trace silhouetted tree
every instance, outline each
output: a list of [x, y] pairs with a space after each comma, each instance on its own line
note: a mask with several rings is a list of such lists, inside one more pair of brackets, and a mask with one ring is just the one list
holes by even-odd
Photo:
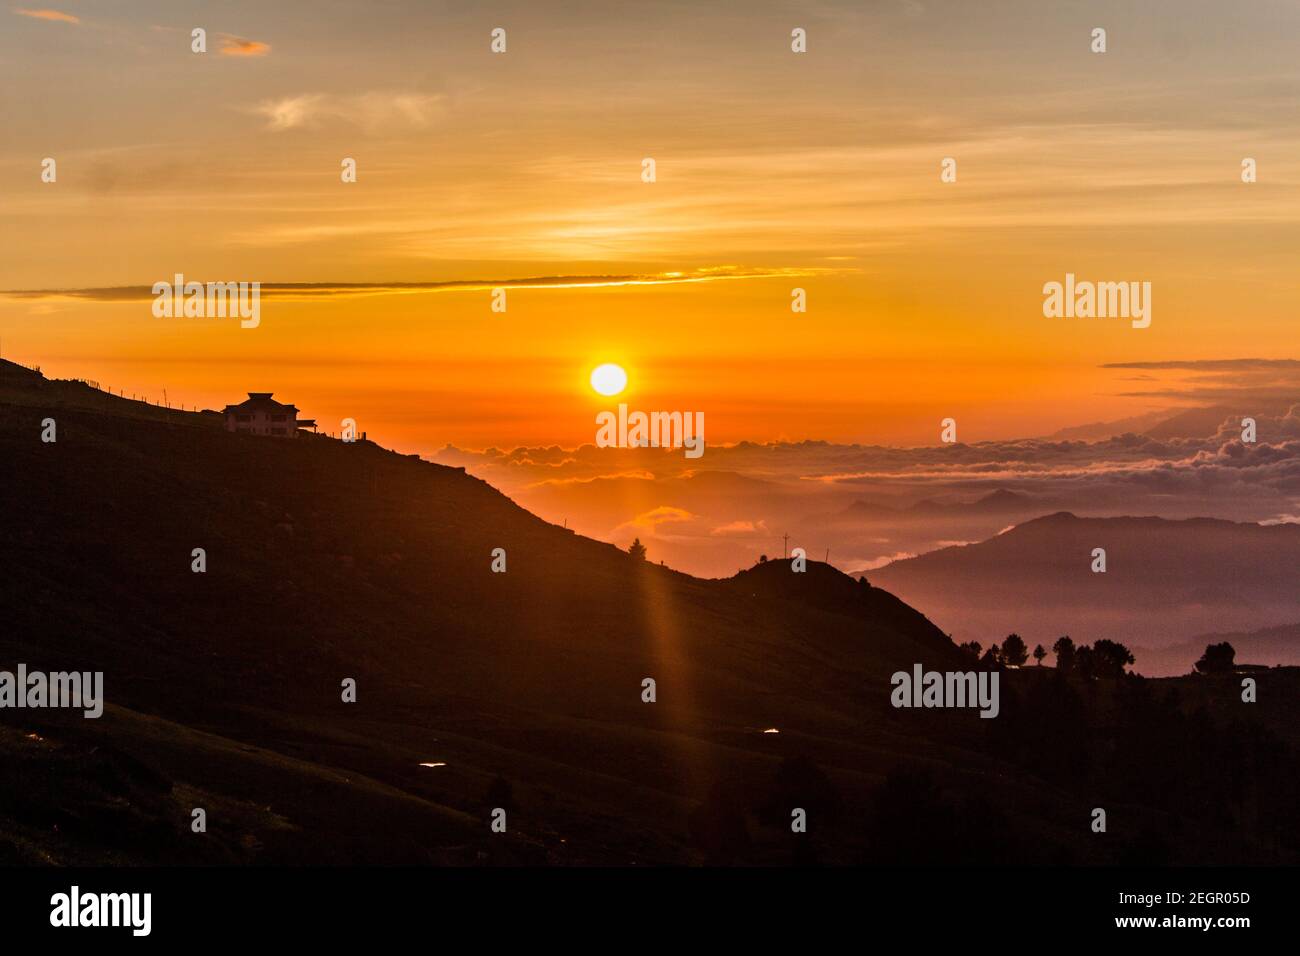
[[1073, 669], [1074, 657], [1076, 649], [1072, 639], [1068, 636], [1061, 636], [1054, 644], [1052, 649], [1056, 657], [1056, 669], [1063, 673], [1067, 673]]
[[1023, 640], [1018, 634], [1012, 633], [1003, 642], [1001, 648], [1001, 659], [1004, 664], [1019, 667], [1026, 663], [1028, 655], [1028, 649]]
[[1000, 663], [1001, 657], [1001, 652], [998, 644], [994, 643], [989, 646], [980, 661], [989, 666], [995, 666]]
[[1095, 676], [1095, 657], [1093, 648], [1087, 645], [1081, 645], [1073, 650], [1072, 662], [1069, 671], [1087, 679]]
[[765, 554], [761, 554], [759, 558], [759, 563], [766, 563], [768, 560], [768, 556]]
[[978, 641], [972, 641], [959, 645], [959, 648], [972, 656], [977, 662], [980, 658], [981, 646]]
[[1109, 678], [1117, 678], [1124, 675], [1126, 666], [1134, 664], [1135, 658], [1129, 649], [1121, 643], [1105, 639], [1100, 639], [1093, 644], [1093, 672], [1095, 676]]
[[1220, 643], [1207, 645], [1204, 654], [1195, 664], [1196, 670], [1204, 674], [1217, 674], [1228, 673], [1233, 670], [1235, 662], [1235, 650], [1228, 641]]
[[1046, 657], [1047, 652], [1041, 644], [1038, 644], [1033, 651], [1033, 657], [1035, 658], [1037, 666], [1041, 667], [1043, 659]]
[[640, 541], [638, 536], [629, 547], [628, 552], [634, 559], [645, 560], [647, 556], [647, 549]]

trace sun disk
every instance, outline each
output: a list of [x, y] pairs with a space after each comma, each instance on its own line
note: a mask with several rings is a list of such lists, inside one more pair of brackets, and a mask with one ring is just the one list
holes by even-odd
[[605, 396], [613, 396], [622, 392], [627, 387], [627, 375], [624, 369], [617, 364], [607, 363], [595, 368], [591, 373], [590, 379], [591, 387], [598, 393]]

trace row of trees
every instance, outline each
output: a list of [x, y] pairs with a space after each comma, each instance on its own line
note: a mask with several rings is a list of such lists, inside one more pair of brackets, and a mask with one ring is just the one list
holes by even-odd
[[1058, 671], [1077, 674], [1084, 677], [1103, 677], [1116, 678], [1124, 675], [1126, 667], [1135, 663], [1135, 659], [1129, 648], [1121, 643], [1105, 639], [1098, 639], [1092, 646], [1084, 645], [1076, 646], [1068, 636], [1063, 636], [1053, 645]]
[[[1075, 645], [1070, 636], [1062, 636], [1052, 647], [1058, 671], [1088, 677], [1118, 677], [1124, 673], [1126, 667], [1135, 663], [1135, 658], [1129, 649], [1121, 643], [1105, 639], [1098, 640], [1092, 645]], [[1000, 644], [994, 643], [984, 650], [976, 640], [958, 646], [986, 666], [1001, 665], [1019, 667], [1024, 665], [1030, 655], [1023, 639], [1013, 632]], [[1195, 664], [1196, 670], [1203, 674], [1231, 673], [1235, 667], [1235, 650], [1230, 643], [1207, 644], [1204, 654]], [[1038, 644], [1031, 654], [1040, 667], [1047, 653], [1042, 644]]]
[[[1121, 643], [1107, 639], [1099, 639], [1091, 645], [1076, 645], [1069, 636], [1062, 636], [1052, 647], [1058, 672], [1087, 677], [1119, 677], [1125, 673], [1125, 668], [1136, 661], [1129, 649]], [[1019, 667], [1025, 664], [1029, 656], [1028, 647], [1018, 634], [1012, 633], [1000, 644], [995, 643], [983, 650], [976, 640], [959, 646], [986, 666], [1001, 665]], [[1039, 667], [1048, 653], [1042, 644], [1038, 644], [1032, 654]]]
[[[992, 644], [981, 654], [982, 646], [977, 640], [959, 646], [980, 662], [990, 666], [999, 664], [1019, 667], [1025, 664], [1029, 655], [1027, 646], [1019, 634], [1011, 633], [1000, 645], [996, 643]], [[1032, 654], [1040, 665], [1047, 653], [1040, 643]]]

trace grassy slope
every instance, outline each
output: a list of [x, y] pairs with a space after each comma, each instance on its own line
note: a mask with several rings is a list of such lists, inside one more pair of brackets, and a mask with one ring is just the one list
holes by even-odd
[[[0, 667], [103, 669], [111, 712], [99, 723], [46, 712], [0, 711], [0, 754], [27, 770], [0, 783], [0, 858], [49, 861], [334, 862], [690, 862], [703, 858], [688, 834], [690, 814], [721, 780], [746, 795], [754, 861], [789, 860], [798, 850], [787, 832], [756, 817], [783, 757], [806, 756], [826, 771], [847, 810], [834, 822], [818, 817], [815, 840], [822, 860], [858, 860], [869, 849], [863, 814], [885, 774], [903, 762], [924, 764], [996, 804], [1017, 808], [1028, 846], [1066, 846], [1085, 862], [1098, 853], [1076, 827], [1074, 802], [1056, 786], [983, 755], [976, 736], [991, 729], [969, 712], [899, 712], [888, 707], [889, 675], [918, 661], [933, 669], [966, 666], [946, 638], [914, 609], [814, 562], [802, 576], [775, 561], [723, 582], [696, 580], [547, 524], [464, 472], [395, 455], [373, 446], [312, 438], [288, 441], [227, 434], [208, 416], [163, 411], [107, 397], [81, 386], [0, 375], [0, 499], [5, 510], [0, 567], [5, 589]], [[514, 787], [508, 836], [489, 834], [490, 786], [501, 776]], [[209, 808], [209, 832], [199, 837], [188, 830], [191, 806]], [[345, 676], [359, 681], [359, 702], [342, 704], [338, 687]], [[58, 421], [58, 442], [40, 443], [40, 420], [50, 414]], [[509, 572], [491, 574], [491, 550], [506, 548]], [[641, 703], [641, 680], [658, 682], [658, 703]], [[194, 547], [207, 549], [207, 573], [189, 570]]]
[[[533, 804], [516, 817], [520, 840], [571, 860], [687, 860], [685, 816], [719, 775], [766, 780], [781, 754], [796, 748], [841, 769], [850, 786], [866, 787], [898, 744], [879, 718], [888, 673], [919, 658], [935, 665], [954, 658], [950, 645], [927, 621], [878, 592], [856, 607], [835, 593], [838, 575], [819, 565], [802, 577], [774, 565], [743, 585], [695, 580], [546, 524], [463, 472], [390, 454], [374, 446], [308, 438], [287, 442], [226, 434], [204, 418], [112, 399], [72, 383], [4, 382], [0, 420], [7, 541], [2, 560], [8, 595], [0, 660], [48, 669], [104, 669], [109, 698], [137, 727], [151, 715], [159, 724], [151, 734], [112, 734], [110, 745], [157, 765], [180, 786], [216, 786], [200, 771], [209, 758], [187, 757], [188, 727], [253, 745], [326, 772], [358, 772], [428, 803], [470, 814], [484, 849], [484, 794], [495, 775], [507, 776]], [[255, 799], [268, 767], [250, 757], [221, 777], [231, 799]], [[268, 839], [257, 837], [272, 858], [331, 857], [329, 848]], [[272, 808], [300, 828], [312, 813], [311, 799], [289, 800]], [[338, 685], [345, 676], [359, 680], [359, 703], [341, 704]], [[40, 443], [40, 420], [50, 414], [58, 422], [58, 442]], [[641, 703], [641, 680], [658, 680], [658, 704]], [[508, 551], [508, 573], [489, 572], [494, 547]], [[207, 549], [208, 572], [190, 572], [193, 547]], [[52, 729], [76, 742], [90, 722]], [[373, 833], [384, 816], [352, 824]], [[446, 761], [447, 768], [419, 768], [420, 761]], [[784, 736], [758, 733], [774, 724]]]

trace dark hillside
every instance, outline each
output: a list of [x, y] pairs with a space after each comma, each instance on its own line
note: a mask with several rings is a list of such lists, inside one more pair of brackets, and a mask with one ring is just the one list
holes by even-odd
[[[79, 386], [7, 377], [0, 403], [1, 611], [0, 669], [104, 670], [108, 713], [98, 722], [56, 711], [0, 710], [0, 839], [0, 861], [562, 863], [888, 861], [883, 833], [908, 833], [896, 817], [902, 811], [928, 851], [963, 860], [996, 845], [1007, 859], [1107, 861], [1115, 851], [1089, 840], [1074, 805], [1089, 801], [1090, 778], [1054, 777], [1038, 768], [1050, 737], [1014, 736], [1006, 723], [1051, 730], [1024, 701], [990, 722], [969, 711], [898, 711], [888, 705], [894, 670], [967, 668], [964, 656], [922, 615], [887, 593], [813, 562], [803, 575], [773, 561], [723, 581], [695, 579], [545, 523], [465, 472], [390, 453], [374, 445], [307, 436], [289, 440], [226, 433], [201, 414], [133, 407]], [[1250, 856], [1258, 843], [1233, 843], [1231, 815], [1202, 824], [1221, 835], [1222, 856]], [[816, 824], [804, 840], [789, 833], [789, 807], [805, 806]], [[494, 806], [509, 810], [508, 834], [490, 834], [487, 818]], [[189, 832], [191, 808], [208, 809], [208, 833]], [[44, 417], [57, 420], [57, 443], [39, 440]], [[207, 573], [191, 572], [192, 549], [206, 549]], [[357, 680], [357, 703], [340, 701], [343, 679]], [[506, 549], [507, 573], [491, 572], [493, 548]], [[657, 681], [657, 703], [641, 702], [643, 678]], [[933, 814], [953, 814], [951, 832], [931, 826]], [[1183, 805], [1145, 815], [1195, 813]]]

